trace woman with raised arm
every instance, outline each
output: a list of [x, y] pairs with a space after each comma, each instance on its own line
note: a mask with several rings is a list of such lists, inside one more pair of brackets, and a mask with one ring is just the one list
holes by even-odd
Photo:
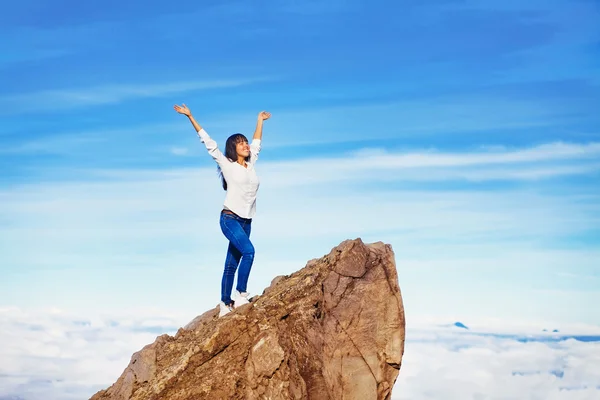
[[[225, 146], [225, 155], [220, 151], [217, 144], [197, 122], [192, 115], [188, 107], [184, 104], [180, 106], [175, 104], [174, 109], [179, 113], [187, 116], [194, 127], [200, 139], [205, 145], [209, 153], [218, 165], [218, 169], [226, 195], [223, 208], [220, 217], [220, 226], [223, 233], [229, 241], [221, 287], [220, 317], [248, 302], [247, 284], [255, 253], [254, 247], [250, 240], [251, 224], [256, 208], [256, 200], [259, 182], [255, 169], [255, 165], [261, 148], [263, 121], [269, 119], [271, 114], [262, 110], [258, 115], [258, 120], [251, 144], [241, 132], [231, 135], [227, 140]], [[231, 299], [234, 277], [239, 265], [236, 289], [233, 300]]]

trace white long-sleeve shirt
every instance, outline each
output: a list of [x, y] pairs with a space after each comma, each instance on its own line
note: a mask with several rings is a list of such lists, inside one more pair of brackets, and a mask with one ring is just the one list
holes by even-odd
[[216, 143], [203, 128], [198, 133], [199, 138], [205, 145], [209, 153], [220, 167], [227, 184], [226, 196], [224, 202], [224, 207], [230, 210], [241, 217], [246, 218], [253, 218], [256, 212], [256, 201], [257, 193], [260, 183], [254, 166], [257, 160], [261, 147], [261, 140], [257, 139], [253, 139], [250, 145], [250, 151], [251, 155], [250, 160], [245, 167], [236, 162], [230, 161], [219, 149]]

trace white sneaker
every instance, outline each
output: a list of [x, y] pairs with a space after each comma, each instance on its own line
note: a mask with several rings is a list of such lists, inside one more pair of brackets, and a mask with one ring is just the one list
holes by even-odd
[[219, 313], [219, 317], [221, 317], [234, 310], [231, 308], [233, 307], [226, 305], [222, 300], [219, 305], [220, 310]]
[[245, 304], [248, 304], [249, 302], [248, 298], [249, 294], [248, 292], [240, 292], [236, 290], [235, 289], [234, 298], [235, 296], [234, 303], [234, 308], [237, 308]]

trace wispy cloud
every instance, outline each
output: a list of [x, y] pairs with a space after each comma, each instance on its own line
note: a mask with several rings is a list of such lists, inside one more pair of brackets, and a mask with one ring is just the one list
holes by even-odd
[[366, 155], [365, 157], [357, 157], [363, 164], [358, 166], [359, 168], [369, 165], [376, 167], [438, 167], [495, 164], [519, 163], [575, 158], [588, 158], [600, 155], [600, 143], [577, 144], [556, 142], [545, 144], [525, 149], [503, 150], [496, 151], [448, 154], [436, 154], [435, 150], [428, 154], [388, 155], [384, 154], [375, 156]]
[[268, 78], [252, 78], [254, 79], [199, 81], [175, 82], [155, 84], [109, 84], [85, 88], [47, 90], [24, 94], [7, 95], [0, 98], [0, 106], [6, 114], [27, 113], [42, 111], [50, 111], [118, 103], [129, 100], [140, 98], [158, 97], [172, 94], [211, 89], [237, 87], [263, 81]]
[[170, 150], [172, 154], [179, 156], [182, 156], [188, 154], [189, 150], [188, 148], [182, 147], [172, 147]]
[[579, 279], [592, 279], [590, 280], [600, 279], [600, 271], [597, 272], [599, 273], [595, 275], [593, 274], [578, 274], [570, 272], [557, 272], [556, 275], [564, 278]]
[[[113, 153], [115, 143], [121, 146], [133, 143], [137, 145], [138, 149], [137, 156], [140, 152], [156, 150], [153, 145], [157, 146], [176, 138], [175, 133], [183, 133], [180, 137], [186, 137], [191, 134], [188, 127], [179, 123], [155, 123], [148, 125], [144, 124], [128, 127], [76, 130], [65, 132], [49, 132], [34, 138], [26, 137], [21, 140], [6, 141], [0, 149], [0, 154], [23, 155], [33, 155], [54, 154], [58, 155], [81, 154], [89, 156], [94, 154], [102, 155], [101, 149], [107, 148]], [[146, 148], [142, 144], [147, 144]]]
[[29, 154], [71, 154], [75, 151], [80, 151], [85, 148], [94, 147], [93, 145], [101, 143], [106, 140], [99, 134], [82, 133], [80, 134], [61, 134], [15, 144], [6, 145], [0, 148], [0, 154], [28, 155]]
[[[342, 157], [329, 157], [290, 161], [272, 162], [264, 167], [265, 178], [276, 185], [287, 186], [307, 185], [322, 182], [343, 181], [347, 182], [354, 181], [438, 181], [457, 180], [480, 181], [548, 179], [554, 177], [594, 173], [599, 170], [600, 164], [595, 161], [600, 153], [600, 143], [593, 142], [588, 144], [566, 143], [550, 143], [528, 148], [506, 149], [452, 153], [432, 149], [427, 151], [391, 152], [380, 149], [364, 149]], [[576, 164], [561, 164], [565, 161]]]
[[61, 57], [69, 54], [69, 51], [65, 50], [34, 50], [16, 49], [12, 48], [4, 52], [0, 53], [0, 67], [5, 67], [13, 63], [28, 61], [39, 61], [51, 58]]

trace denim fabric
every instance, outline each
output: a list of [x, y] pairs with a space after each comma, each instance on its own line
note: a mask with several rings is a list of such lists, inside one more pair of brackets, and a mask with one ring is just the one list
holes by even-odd
[[250, 240], [251, 224], [252, 220], [244, 218], [231, 214], [221, 213], [220, 220], [220, 224], [222, 232], [229, 241], [228, 249], [225, 261], [225, 266], [222, 279], [221, 300], [226, 304], [232, 303], [231, 295], [235, 273], [239, 263], [237, 284], [236, 289], [241, 292], [247, 292], [247, 284], [255, 253], [254, 247]]

